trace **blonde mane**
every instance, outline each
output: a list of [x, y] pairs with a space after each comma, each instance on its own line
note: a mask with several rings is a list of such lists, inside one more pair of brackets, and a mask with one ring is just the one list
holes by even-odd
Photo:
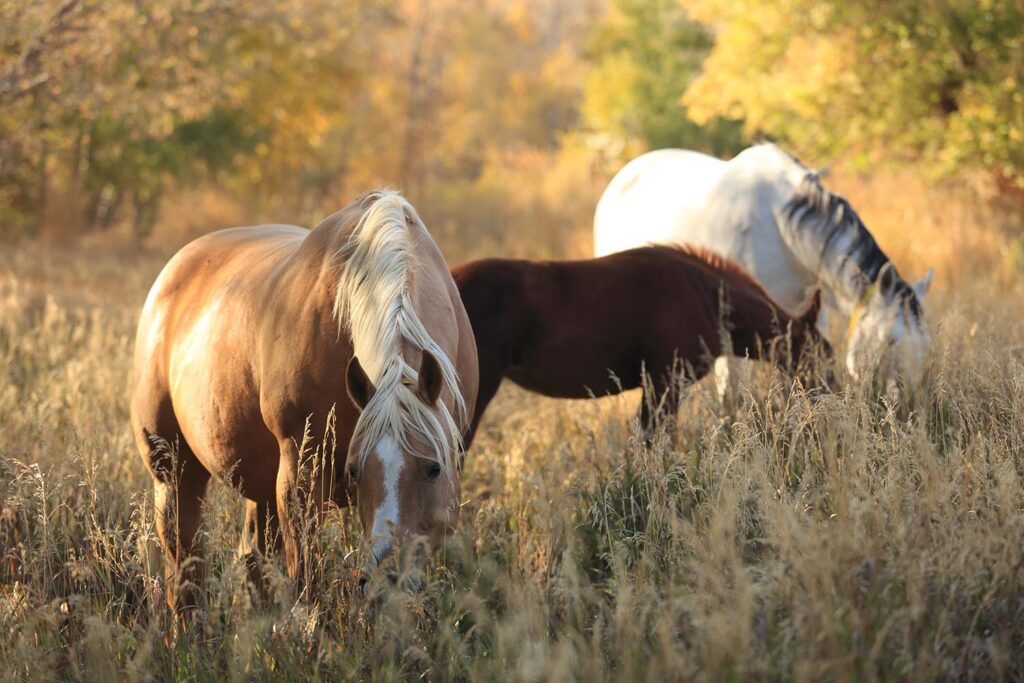
[[[465, 420], [466, 408], [453, 362], [432, 338], [415, 310], [411, 296], [412, 276], [416, 263], [412, 250], [412, 237], [407, 220], [427, 231], [412, 205], [396, 192], [380, 190], [368, 193], [358, 200], [365, 210], [348, 238], [335, 255], [341, 270], [333, 311], [340, 329], [347, 326], [352, 342], [353, 352], [377, 389], [356, 423], [353, 439], [372, 446], [386, 435], [391, 435], [403, 451], [426, 459], [435, 458], [448, 474], [455, 463], [454, 452], [461, 442], [461, 432], [455, 419], [442, 399], [437, 402], [436, 409], [424, 403], [414, 391], [418, 381], [418, 369], [409, 365], [402, 353], [403, 343], [433, 353], [440, 366], [444, 382], [453, 395], [459, 420]], [[361, 464], [369, 449], [364, 447], [358, 455]], [[430, 453], [417, 452], [425, 443]]]

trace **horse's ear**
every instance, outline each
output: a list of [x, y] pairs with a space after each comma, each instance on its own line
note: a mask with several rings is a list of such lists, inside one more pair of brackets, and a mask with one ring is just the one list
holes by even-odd
[[891, 262], [887, 262], [882, 267], [877, 278], [878, 288], [878, 292], [883, 295], [887, 302], [891, 300], [893, 290], [896, 284], [900, 279], [899, 275], [895, 267]]
[[914, 292], [918, 299], [918, 300], [922, 300], [929, 291], [935, 272], [933, 267], [913, 285]]
[[443, 384], [443, 376], [439, 362], [431, 352], [423, 350], [421, 364], [418, 375], [417, 395], [428, 405], [433, 405], [438, 401]]
[[809, 304], [800, 316], [801, 320], [805, 325], [813, 327], [817, 324], [817, 320], [821, 310], [822, 302], [822, 292], [821, 288], [816, 288], [813, 293]]
[[360, 411], [364, 409], [376, 392], [376, 388], [363, 369], [357, 357], [353, 355], [348, 365], [346, 376], [347, 390], [350, 397], [353, 402]]

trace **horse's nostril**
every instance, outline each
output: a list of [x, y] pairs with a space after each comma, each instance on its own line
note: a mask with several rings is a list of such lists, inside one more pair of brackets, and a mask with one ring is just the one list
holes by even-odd
[[365, 574], [362, 574], [358, 580], [358, 588], [361, 593], [365, 592], [365, 589], [369, 581], [369, 577]]

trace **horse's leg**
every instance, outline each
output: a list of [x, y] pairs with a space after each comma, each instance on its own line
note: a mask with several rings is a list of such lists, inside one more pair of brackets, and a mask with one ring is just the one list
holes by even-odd
[[687, 392], [681, 376], [673, 376], [670, 380], [664, 394], [662, 419], [670, 440], [670, 444], [674, 447], [678, 445], [678, 416], [681, 404]]
[[131, 409], [132, 425], [138, 449], [153, 478], [157, 533], [169, 562], [165, 572], [167, 602], [174, 610], [181, 611], [196, 606], [199, 582], [202, 576], [202, 562], [198, 555], [197, 534], [201, 519], [201, 506], [210, 476], [181, 436], [181, 431], [163, 380], [158, 373], [143, 371], [133, 392]]
[[477, 398], [471, 425], [464, 438], [464, 447], [467, 451], [472, 443], [480, 421], [486, 409], [498, 390], [504, 375], [501, 364], [481, 357], [479, 364], [480, 372]]
[[641, 397], [641, 403], [638, 417], [640, 429], [640, 435], [646, 444], [650, 445], [654, 433], [655, 425], [656, 403], [656, 391], [651, 387], [645, 385]]
[[323, 475], [315, 476], [301, 461], [298, 448], [291, 439], [282, 439], [280, 446], [280, 458], [277, 480], [276, 506], [280, 529], [280, 541], [283, 546], [288, 574], [296, 583], [299, 590], [303, 590], [311, 578], [311, 570], [316, 564], [314, 534], [327, 501], [324, 495]]
[[260, 596], [267, 597], [267, 587], [263, 569], [263, 559], [281, 549], [281, 537], [276, 502], [268, 502], [258, 503], [247, 499], [246, 504], [246, 515], [242, 538], [239, 548], [239, 553], [245, 565], [249, 582], [253, 585]]
[[246, 515], [242, 543], [239, 549], [243, 552], [257, 551], [262, 554], [267, 555], [277, 552], [281, 547], [281, 540], [276, 502], [258, 502], [246, 500]]
[[713, 368], [715, 383], [718, 394], [721, 417], [732, 420], [741, 408], [743, 392], [742, 387], [749, 384], [752, 378], [751, 374], [753, 367], [749, 359], [741, 357], [721, 356], [715, 359]]
[[737, 373], [732, 356], [720, 356], [714, 360], [714, 379], [720, 406], [726, 414], [731, 414], [734, 410], [738, 388]]
[[831, 337], [830, 330], [830, 308], [827, 306], [822, 306], [818, 313], [816, 324], [820, 334], [827, 339]]
[[154, 482], [156, 529], [169, 562], [165, 573], [168, 605], [183, 616], [198, 606], [204, 571], [201, 550], [197, 537], [201, 521], [201, 508], [210, 476], [184, 442], [180, 441], [167, 449], [167, 442], [154, 444], [148, 461]]

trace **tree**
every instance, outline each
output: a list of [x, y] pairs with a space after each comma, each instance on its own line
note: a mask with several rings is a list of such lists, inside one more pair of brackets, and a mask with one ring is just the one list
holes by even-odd
[[[585, 64], [580, 54], [604, 0], [271, 0], [242, 4], [229, 0], [0, 0], [0, 232], [29, 232], [70, 217], [84, 230], [130, 222], [141, 236], [151, 228], [162, 198], [184, 187], [217, 187], [246, 205], [246, 220], [283, 220], [310, 224], [345, 200], [373, 186], [398, 186], [435, 216], [451, 216], [451, 207], [470, 208], [497, 224], [500, 211], [536, 200], [547, 188], [519, 185], [510, 169], [531, 177], [552, 161], [577, 127]], [[58, 204], [71, 209], [51, 215]]]
[[356, 81], [351, 55], [359, 49], [354, 30], [365, 4], [334, 0], [275, 0], [246, 4], [217, 0], [44, 0], [0, 4], [0, 193], [0, 231], [36, 230], [58, 199], [52, 188], [61, 186], [60, 203], [78, 205], [79, 221], [87, 226], [107, 226], [120, 209], [127, 208], [137, 232], [144, 234], [152, 224], [161, 191], [170, 181], [185, 181], [227, 171], [256, 180], [290, 179], [331, 128], [343, 121], [348, 109], [345, 104]]
[[681, 94], [700, 73], [701, 63], [714, 42], [707, 30], [692, 20], [676, 0], [614, 0], [607, 19], [595, 30], [589, 48], [589, 57], [592, 67], [587, 76], [582, 110], [585, 126], [611, 137], [625, 157], [651, 148], [686, 147], [721, 155], [736, 151], [741, 145], [739, 124], [732, 121], [710, 121], [705, 125], [690, 121], [680, 100]]
[[[458, 0], [413, 0], [393, 3], [390, 22], [383, 24], [380, 42], [391, 48], [376, 55], [372, 69], [378, 75], [373, 86], [374, 119], [387, 118], [386, 136], [399, 136], [395, 144], [383, 138], [389, 149], [380, 154], [398, 156], [380, 165], [389, 168], [406, 190], [418, 195], [432, 183], [456, 177], [470, 179], [479, 175], [488, 157], [498, 150], [516, 147], [547, 149], [558, 147], [559, 135], [575, 125], [580, 73], [571, 35], [590, 13], [590, 0], [530, 0], [526, 3], [491, 0], [469, 3]], [[376, 123], [367, 120], [365, 130]]]
[[767, 134], [784, 140], [794, 151], [817, 158], [849, 153], [864, 164], [889, 159], [918, 162], [941, 173], [971, 168], [988, 170], [1004, 181], [1024, 188], [1024, 96], [1020, 93], [1024, 69], [1024, 6], [1017, 0], [771, 0], [681, 0], [694, 16], [716, 28], [716, 43], [700, 75], [683, 97], [692, 118], [701, 124], [719, 117], [744, 118], [748, 135]]

